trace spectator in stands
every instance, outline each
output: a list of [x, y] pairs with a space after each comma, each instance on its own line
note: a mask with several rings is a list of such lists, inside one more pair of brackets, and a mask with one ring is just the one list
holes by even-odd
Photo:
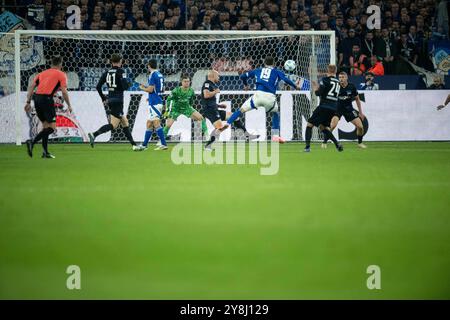
[[361, 53], [359, 44], [354, 44], [353, 47], [351, 56], [349, 58], [350, 74], [352, 75], [356, 75], [356, 76], [364, 74], [368, 67], [369, 62], [368, 64], [367, 56]]
[[137, 23], [137, 30], [148, 30], [148, 26], [145, 22], [144, 20], [138, 20]]
[[158, 11], [157, 18], [157, 29], [161, 29], [160, 30], [164, 29], [164, 22], [166, 18], [166, 13], [163, 11]]
[[369, 72], [367, 72], [365, 76], [365, 82], [361, 83], [359, 89], [362, 90], [379, 90], [379, 86], [376, 82], [375, 84], [375, 77], [373, 73]]
[[374, 51], [377, 56], [381, 57], [386, 74], [391, 74], [393, 70], [394, 57], [396, 54], [396, 47], [394, 39], [392, 38], [388, 29], [382, 27], [381, 36], [376, 43]]
[[370, 59], [371, 63], [371, 68], [369, 68], [368, 72], [373, 74], [374, 75], [379, 76], [383, 76], [385, 73], [384, 67], [382, 62], [379, 60], [377, 56], [373, 55]]
[[339, 57], [339, 65], [347, 65], [349, 59], [352, 52], [353, 45], [356, 44], [360, 47], [360, 39], [355, 36], [356, 34], [354, 29], [350, 29], [347, 38], [343, 39], [341, 43], [341, 47]]
[[413, 42], [408, 41], [408, 35], [404, 34], [402, 34], [398, 46], [399, 55], [411, 62], [415, 64], [417, 63], [417, 60], [418, 56], [416, 46], [414, 46]]
[[373, 55], [374, 53], [374, 39], [373, 32], [369, 31], [370, 32], [367, 32], [364, 39], [361, 44], [361, 53], [369, 57]]
[[437, 20], [438, 32], [440, 32], [444, 37], [448, 39], [449, 35], [449, 22], [448, 15], [447, 0], [441, 0], [438, 5], [437, 12]]
[[[290, 30], [335, 30], [338, 44], [338, 65], [348, 67], [348, 60], [352, 53], [353, 44], [359, 44], [361, 53], [368, 57], [376, 55], [381, 57], [387, 74], [391, 74], [398, 70], [395, 57], [404, 56], [406, 46], [400, 53], [401, 36], [404, 32], [407, 36], [409, 51], [412, 45], [418, 56], [416, 63], [424, 68], [431, 65], [428, 52], [428, 40], [448, 38], [449, 29], [448, 22], [448, 0], [402, 0], [398, 1], [360, 0], [332, 0], [328, 1], [308, 0], [282, 0], [276, 1], [250, 0], [183, 0], [79, 0], [83, 25], [83, 29], [100, 29], [111, 28], [115, 30], [149, 29], [153, 30], [184, 29], [211, 30]], [[44, 1], [47, 27], [58, 30], [65, 29], [65, 9], [73, 2], [69, 0]], [[368, 16], [364, 11], [369, 4], [380, 5], [383, 28], [383, 32], [367, 30], [366, 23]]]
[[440, 90], [441, 89], [445, 89], [445, 86], [443, 80], [440, 76], [435, 76], [433, 80], [433, 84], [427, 89], [436, 89]]
[[420, 15], [417, 15], [416, 18], [416, 27], [417, 33], [420, 38], [424, 39], [425, 37], [426, 32], [430, 29], [426, 27], [424, 22], [424, 18]]
[[133, 24], [131, 20], [127, 20], [125, 23], [125, 28], [123, 29], [128, 30], [132, 30], [134, 29]]
[[236, 61], [235, 67], [235, 71], [236, 71], [240, 74], [245, 72], [251, 70], [252, 68], [253, 63], [251, 57], [247, 57]]
[[418, 47], [422, 45], [422, 39], [418, 36], [416, 27], [415, 25], [411, 25], [409, 28], [409, 32], [407, 37], [407, 41], [411, 43], [414, 47]]

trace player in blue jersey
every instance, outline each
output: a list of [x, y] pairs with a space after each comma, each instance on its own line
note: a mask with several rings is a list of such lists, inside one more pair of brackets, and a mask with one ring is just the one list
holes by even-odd
[[276, 92], [280, 81], [283, 81], [290, 86], [298, 90], [300, 89], [299, 85], [295, 83], [286, 76], [284, 72], [274, 67], [274, 59], [271, 57], [267, 57], [264, 62], [265, 67], [252, 70], [241, 75], [240, 78], [243, 82], [245, 89], [248, 89], [248, 79], [255, 78], [256, 80], [256, 93], [246, 101], [244, 103], [239, 110], [235, 111], [227, 121], [228, 125], [232, 123], [245, 112], [262, 107], [266, 108], [266, 112], [272, 112], [272, 129], [274, 133], [273, 141], [275, 141], [283, 143], [285, 141], [279, 135], [280, 123], [280, 119], [278, 111], [278, 105], [276, 99]]
[[147, 128], [146, 130], [143, 144], [140, 146], [142, 150], [146, 150], [149, 141], [152, 135], [153, 129], [157, 134], [161, 143], [155, 150], [167, 150], [167, 145], [163, 129], [161, 123], [163, 104], [163, 100], [162, 95], [164, 91], [164, 77], [157, 69], [157, 61], [153, 59], [148, 62], [148, 67], [150, 74], [148, 80], [148, 86], [141, 85], [140, 89], [149, 93], [148, 97], [149, 109], [149, 117], [147, 121]]

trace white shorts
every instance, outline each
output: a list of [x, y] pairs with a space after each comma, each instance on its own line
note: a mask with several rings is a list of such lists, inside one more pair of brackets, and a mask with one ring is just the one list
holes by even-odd
[[162, 104], [157, 104], [159, 105], [149, 105], [149, 120], [151, 121], [161, 119], [162, 117], [161, 113], [163, 106]]
[[257, 91], [255, 94], [246, 101], [244, 103], [242, 106], [244, 112], [261, 107], [265, 108], [266, 112], [277, 112], [278, 110], [278, 105], [276, 99], [276, 95], [267, 92], [261, 91]]

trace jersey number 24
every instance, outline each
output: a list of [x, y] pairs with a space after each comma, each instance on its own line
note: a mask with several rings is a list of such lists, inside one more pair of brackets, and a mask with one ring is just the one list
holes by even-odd
[[340, 91], [340, 87], [339, 82], [335, 81], [331, 81], [330, 84], [332, 87], [329, 91], [327, 95], [330, 98], [337, 99], [338, 96]]

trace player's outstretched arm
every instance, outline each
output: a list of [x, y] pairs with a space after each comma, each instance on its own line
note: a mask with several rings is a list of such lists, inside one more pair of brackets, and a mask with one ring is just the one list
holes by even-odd
[[439, 105], [437, 108], [437, 110], [440, 110], [446, 107], [449, 102], [450, 104], [450, 94], [449, 94], [446, 99], [443, 105]]
[[279, 70], [279, 75], [280, 79], [284, 81], [287, 84], [293, 88], [297, 90], [300, 90], [299, 83], [295, 83], [284, 74], [284, 72], [280, 71]]
[[250, 70], [252, 71], [245, 72], [240, 75], [240, 80], [242, 81], [245, 90], [248, 90], [248, 80], [251, 78], [255, 77], [256, 71], [254, 70]]

